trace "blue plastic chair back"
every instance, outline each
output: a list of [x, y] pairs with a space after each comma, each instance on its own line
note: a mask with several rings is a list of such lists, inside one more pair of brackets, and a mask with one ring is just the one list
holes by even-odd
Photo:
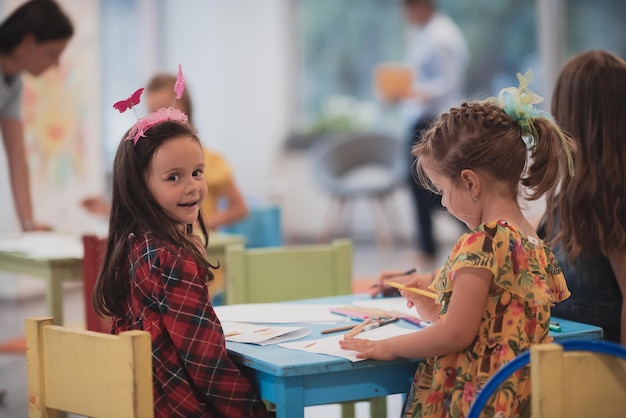
[[225, 232], [244, 236], [246, 240], [246, 247], [251, 248], [272, 247], [283, 246], [281, 219], [281, 212], [280, 207], [273, 205], [258, 207], [251, 207], [248, 216], [240, 222], [227, 226], [222, 229]]

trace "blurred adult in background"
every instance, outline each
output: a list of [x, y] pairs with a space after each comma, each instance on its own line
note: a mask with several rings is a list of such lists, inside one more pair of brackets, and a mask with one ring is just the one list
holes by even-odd
[[409, 36], [406, 61], [412, 72], [412, 90], [407, 98], [403, 98], [403, 105], [409, 126], [409, 135], [407, 139], [407, 156], [410, 160], [410, 168], [408, 182], [414, 204], [416, 232], [415, 239], [418, 251], [418, 264], [433, 264], [437, 251], [437, 244], [433, 234], [433, 210], [441, 210], [440, 197], [427, 190], [414, 180], [413, 171], [415, 160], [411, 153], [412, 146], [420, 140], [420, 134], [441, 112], [459, 104], [464, 97], [466, 73], [469, 62], [469, 54], [465, 39], [457, 25], [448, 17], [437, 10], [436, 0], [403, 0], [404, 15], [409, 26]]
[[51, 0], [30, 0], [20, 6], [0, 23], [0, 130], [7, 156], [11, 188], [17, 215], [23, 231], [42, 230], [51, 228], [35, 221], [33, 212], [31, 196], [30, 179], [24, 139], [24, 129], [21, 119], [22, 73], [26, 72], [36, 77], [39, 76], [52, 66], [58, 65], [60, 56], [74, 33], [73, 25], [68, 17], [59, 7], [57, 3]]
[[[21, 118], [22, 73], [27, 72], [36, 77], [39, 76], [52, 66], [58, 65], [60, 56], [73, 34], [73, 26], [70, 20], [53, 0], [32, 0], [23, 4], [16, 9], [0, 23], [0, 132], [7, 156], [11, 189], [19, 222], [23, 231], [50, 230], [49, 226], [35, 221], [32, 206], [30, 180], [24, 137], [24, 129]], [[0, 387], [0, 403], [5, 395], [5, 390]]]
[[552, 239], [554, 252], [563, 271], [572, 296], [552, 309], [553, 316], [600, 326], [604, 329], [605, 338], [626, 345], [626, 138], [626, 62], [614, 54], [600, 50], [593, 50], [576, 55], [566, 62], [559, 75], [552, 98], [551, 111], [557, 122], [575, 138], [578, 148], [575, 158], [575, 173], [573, 177], [565, 177], [560, 190], [547, 198], [547, 210], [544, 224], [548, 239]]
[[[234, 179], [231, 167], [225, 159], [217, 153], [204, 146], [205, 169], [204, 175], [208, 188], [208, 192], [201, 209], [204, 222], [208, 230], [215, 230], [223, 226], [229, 225], [245, 218], [248, 214], [247, 204]], [[177, 77], [168, 73], [157, 73], [149, 81], [145, 89], [145, 98], [149, 112], [153, 112], [163, 107], [168, 107], [172, 105], [174, 94], [174, 87]], [[107, 217], [110, 212], [110, 204], [101, 197], [91, 197], [83, 200], [82, 204], [89, 212]], [[191, 97], [186, 88], [181, 98], [173, 105], [186, 114], [193, 125], [193, 111]]]

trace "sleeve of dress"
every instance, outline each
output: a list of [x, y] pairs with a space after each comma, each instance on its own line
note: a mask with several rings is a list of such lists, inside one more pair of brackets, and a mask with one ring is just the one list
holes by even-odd
[[566, 284], [566, 280], [559, 265], [555, 255], [548, 247], [544, 246], [543, 248], [546, 258], [545, 267], [547, 274], [547, 284], [553, 296], [554, 302], [560, 302], [572, 296]]
[[451, 292], [454, 285], [454, 276], [459, 269], [467, 267], [471, 267], [489, 270], [495, 277], [498, 269], [496, 256], [493, 251], [492, 240], [488, 234], [480, 230], [462, 235], [455, 245], [447, 261], [434, 280], [430, 287], [435, 291], [439, 293]]
[[265, 407], [258, 395], [256, 390], [228, 356], [221, 325], [210, 303], [207, 286], [206, 275], [198, 274], [198, 266], [193, 260], [182, 254], [177, 255], [164, 250], [160, 255], [160, 266], [162, 278], [164, 300], [160, 303], [165, 325], [184, 365], [195, 386], [202, 391], [211, 404], [225, 416], [266, 417]]
[[0, 105], [0, 117], [11, 119], [21, 119], [21, 107], [22, 101], [23, 81], [21, 76], [15, 79], [9, 88], [8, 94], [3, 97], [3, 101]]

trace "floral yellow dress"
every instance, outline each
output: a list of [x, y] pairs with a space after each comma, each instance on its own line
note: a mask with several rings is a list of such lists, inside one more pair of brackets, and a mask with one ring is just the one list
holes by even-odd
[[[448, 304], [454, 288], [454, 275], [457, 270], [468, 267], [490, 270], [494, 277], [487, 304], [483, 313], [478, 334], [472, 344], [463, 351], [429, 359], [419, 365], [403, 413], [403, 417], [465, 417], [468, 413], [475, 396], [498, 369], [534, 344], [549, 343], [552, 339], [549, 334], [550, 309], [553, 303], [566, 299], [570, 294], [558, 264], [551, 250], [533, 237], [525, 237], [513, 226], [504, 221], [494, 221], [482, 225], [459, 239], [446, 262], [431, 285], [431, 289], [439, 294], [437, 301], [442, 305], [439, 321], [445, 321]], [[528, 367], [515, 373], [500, 386], [500, 390], [489, 400], [483, 412], [484, 417], [517, 417], [530, 416], [530, 379]]]

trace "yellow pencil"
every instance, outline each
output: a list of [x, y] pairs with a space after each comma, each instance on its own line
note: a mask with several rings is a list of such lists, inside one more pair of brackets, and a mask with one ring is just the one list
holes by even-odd
[[437, 299], [438, 295], [435, 293], [416, 288], [410, 287], [408, 287], [400, 283], [395, 282], [391, 281], [386, 281], [385, 283], [390, 286], [393, 287], [403, 290], [405, 290], [427, 297], [433, 299]]

